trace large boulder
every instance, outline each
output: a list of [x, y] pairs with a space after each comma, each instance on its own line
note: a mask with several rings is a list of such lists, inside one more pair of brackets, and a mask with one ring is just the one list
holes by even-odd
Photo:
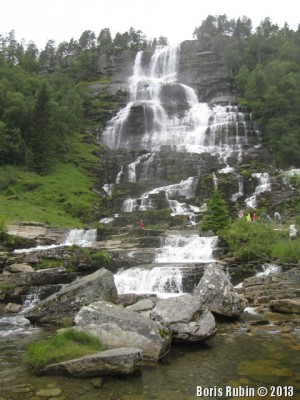
[[180, 296], [162, 300], [158, 302], [152, 312], [152, 319], [158, 322], [172, 332], [175, 341], [181, 341], [192, 342], [204, 340], [212, 336], [216, 330], [216, 325], [214, 317], [210, 311], [205, 307], [204, 307], [190, 294]]
[[198, 285], [195, 289], [192, 295], [196, 299], [201, 303], [204, 304], [214, 313], [228, 317], [238, 317], [244, 310], [245, 306], [245, 302], [242, 296], [235, 291], [234, 287], [220, 265], [216, 264], [209, 264], [206, 268], [202, 277]]
[[75, 315], [84, 306], [99, 300], [104, 300], [112, 302], [117, 302], [117, 292], [112, 272], [102, 268], [94, 273], [80, 279], [66, 286], [58, 292], [48, 297], [26, 313], [25, 316], [33, 323], [43, 325], [50, 325], [48, 324], [60, 325], [73, 324]]
[[168, 331], [164, 329], [154, 322], [138, 314], [137, 312], [126, 309], [119, 305], [112, 304], [104, 301], [99, 301], [82, 308], [76, 316], [75, 319], [76, 328], [99, 338], [106, 349], [110, 349], [122, 347], [136, 347], [142, 349], [144, 358], [148, 359], [157, 360], [166, 353], [169, 349], [171, 341], [171, 336]]
[[134, 373], [140, 369], [142, 357], [142, 350], [135, 348], [119, 348], [101, 352], [88, 356], [70, 360], [67, 361], [49, 365], [40, 370], [39, 373], [47, 375], [66, 375], [81, 378], [105, 375], [126, 375]]

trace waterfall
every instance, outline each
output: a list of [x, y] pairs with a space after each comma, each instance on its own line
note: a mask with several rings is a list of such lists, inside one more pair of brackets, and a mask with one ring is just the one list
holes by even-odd
[[136, 267], [118, 272], [114, 277], [116, 286], [119, 294], [127, 293], [148, 294], [155, 294], [160, 297], [167, 297], [182, 293], [182, 274], [180, 268], [172, 266], [166, 266], [162, 267], [155, 267], [151, 269], [148, 268]]
[[77, 246], [86, 247], [91, 246], [96, 240], [97, 233], [97, 229], [87, 229], [89, 230], [81, 229], [74, 229], [69, 232], [69, 233], [64, 244], [66, 246], [79, 245]]
[[168, 262], [186, 263], [213, 262], [214, 260], [213, 252], [217, 246], [218, 240], [217, 236], [211, 237], [201, 237], [197, 234], [194, 234], [185, 236], [175, 233], [170, 235], [165, 240], [165, 245], [161, 248], [157, 249], [156, 254], [155, 262], [160, 263], [170, 263]]
[[281, 271], [281, 267], [275, 264], [263, 264], [262, 267], [262, 271], [258, 272], [257, 272], [255, 276], [259, 277], [262, 276], [274, 275], [280, 273]]
[[43, 245], [39, 245], [35, 247], [22, 249], [17, 249], [13, 252], [17, 254], [20, 253], [28, 253], [32, 252], [49, 250], [61, 247], [75, 245], [83, 247], [87, 247], [92, 245], [96, 241], [97, 233], [97, 229], [72, 229], [69, 233], [64, 243], [59, 244]]
[[174, 199], [174, 197], [180, 197], [189, 198], [194, 196], [195, 187], [197, 182], [197, 178], [191, 177], [186, 180], [184, 180], [177, 184], [161, 187], [156, 188], [151, 190], [144, 193], [140, 198], [136, 199], [129, 198], [124, 201], [122, 207], [122, 211], [124, 212], [143, 211], [150, 210], [155, 208], [153, 199], [156, 194], [164, 193], [164, 197], [166, 204], [171, 210], [173, 214], [189, 214], [200, 210], [194, 206], [189, 206]]
[[[218, 105], [210, 106], [206, 103], [199, 103], [196, 92], [191, 87], [177, 82], [177, 73], [179, 62], [180, 46], [158, 46], [155, 51], [148, 66], [143, 62], [143, 52], [139, 52], [136, 56], [133, 75], [129, 78], [130, 102], [109, 122], [102, 135], [102, 141], [115, 150], [120, 147], [131, 148], [137, 147], [152, 151], [166, 145], [175, 147], [177, 151], [185, 151], [195, 153], [208, 152], [219, 156], [223, 162], [234, 152], [240, 158], [243, 145], [248, 144], [247, 131], [247, 125], [242, 114], [236, 106], [224, 106]], [[132, 112], [136, 112], [139, 108], [142, 114], [139, 120], [140, 125], [136, 131], [136, 135], [131, 132], [135, 130], [130, 124]], [[178, 108], [182, 109], [181, 113], [177, 112]]]
[[[196, 285], [201, 275], [201, 269], [197, 263], [205, 264], [214, 261], [213, 253], [216, 248], [218, 241], [218, 237], [200, 237], [199, 235], [188, 232], [182, 234], [177, 232], [167, 236], [162, 247], [157, 249], [153, 264], [136, 267], [120, 271], [115, 276], [115, 283], [119, 294], [127, 293], [148, 294], [154, 294], [160, 297], [166, 297], [175, 296], [184, 293], [184, 287], [187, 288], [186, 282], [192, 280]], [[189, 282], [189, 291], [193, 286]]]
[[265, 173], [253, 173], [252, 176], [258, 179], [259, 183], [256, 187], [254, 192], [253, 195], [246, 199], [245, 200], [246, 205], [247, 203], [247, 207], [255, 209], [257, 207], [256, 200], [257, 195], [264, 192], [271, 191], [271, 184], [270, 177], [268, 173], [264, 172]]

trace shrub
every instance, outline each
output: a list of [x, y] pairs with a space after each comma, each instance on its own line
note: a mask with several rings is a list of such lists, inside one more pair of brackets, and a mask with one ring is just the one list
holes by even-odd
[[278, 237], [278, 233], [273, 229], [273, 225], [267, 224], [260, 222], [254, 223], [248, 222], [242, 219], [236, 219], [228, 229], [222, 231], [222, 236], [228, 244], [230, 250], [237, 259], [247, 261], [254, 259], [260, 259], [265, 261], [271, 259], [272, 246]]
[[102, 263], [103, 265], [108, 266], [111, 264], [111, 260], [109, 254], [103, 251], [99, 251], [97, 252], [96, 252], [91, 255], [91, 259], [94, 261], [98, 261]]

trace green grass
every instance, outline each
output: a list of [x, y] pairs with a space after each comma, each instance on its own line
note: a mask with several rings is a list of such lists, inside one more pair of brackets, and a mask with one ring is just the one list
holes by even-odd
[[26, 355], [26, 361], [35, 371], [47, 365], [72, 359], [81, 357], [102, 351], [103, 347], [99, 339], [85, 333], [77, 331], [73, 329], [67, 329], [60, 333], [58, 333], [50, 339], [31, 344], [27, 350]]
[[34, 221], [49, 224], [53, 226], [64, 226], [73, 227], [82, 226], [96, 219], [94, 206], [97, 201], [97, 196], [92, 190], [95, 184], [96, 176], [91, 174], [89, 170], [96, 170], [99, 160], [92, 152], [97, 148], [93, 143], [83, 142], [83, 136], [77, 133], [72, 139], [71, 144], [72, 152], [68, 159], [65, 163], [61, 162], [54, 165], [52, 170], [47, 176], [28, 171], [21, 167], [11, 166], [4, 166], [0, 168], [0, 213], [2, 221], [6, 224], [27, 221]]
[[294, 240], [283, 239], [279, 240], [272, 245], [272, 249], [271, 252], [272, 258], [280, 260], [280, 262], [299, 262], [300, 260], [300, 238], [298, 238]]

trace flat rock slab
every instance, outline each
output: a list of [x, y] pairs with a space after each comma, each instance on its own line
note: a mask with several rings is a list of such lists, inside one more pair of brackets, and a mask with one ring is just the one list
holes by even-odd
[[8, 234], [25, 238], [31, 239], [35, 239], [42, 236], [45, 236], [47, 232], [47, 228], [40, 226], [36, 226], [16, 225], [9, 225], [7, 229]]
[[118, 348], [116, 349], [108, 350], [94, 354], [90, 356], [74, 359], [59, 363], [49, 365], [43, 368], [40, 373], [48, 375], [66, 375], [81, 378], [105, 375], [126, 375], [134, 373], [140, 369], [142, 357], [142, 350], [135, 348]]
[[271, 301], [270, 307], [273, 311], [281, 313], [286, 313], [291, 314], [293, 313], [300, 314], [300, 298], [295, 298], [297, 299], [287, 299], [277, 300]]

